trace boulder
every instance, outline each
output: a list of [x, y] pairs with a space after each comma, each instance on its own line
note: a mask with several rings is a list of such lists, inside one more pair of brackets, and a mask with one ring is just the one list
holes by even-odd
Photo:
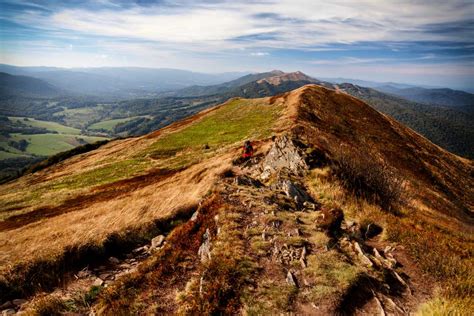
[[10, 309], [12, 308], [8, 309], [2, 310], [2, 314], [0, 315], [4, 316], [11, 315], [15, 315], [16, 313], [15, 309]]
[[262, 163], [263, 171], [260, 176], [262, 180], [267, 180], [274, 174], [278, 172], [284, 171], [291, 174], [302, 175], [309, 168], [304, 159], [304, 152], [296, 146], [295, 143], [286, 136], [276, 138], [273, 145], [264, 159]]
[[151, 240], [151, 249], [155, 249], [160, 247], [163, 243], [165, 239], [165, 237], [163, 235], [159, 235], [155, 237]]

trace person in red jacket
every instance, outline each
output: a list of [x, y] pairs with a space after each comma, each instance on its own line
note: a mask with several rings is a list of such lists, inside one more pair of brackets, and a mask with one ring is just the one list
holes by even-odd
[[245, 160], [250, 159], [253, 155], [254, 150], [252, 145], [250, 141], [248, 140], [246, 141], [245, 142], [243, 147], [242, 158]]

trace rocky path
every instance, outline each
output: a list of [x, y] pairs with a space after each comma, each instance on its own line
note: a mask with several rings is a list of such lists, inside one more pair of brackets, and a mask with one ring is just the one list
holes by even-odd
[[125, 275], [129, 274], [137, 270], [138, 266], [153, 254], [161, 249], [166, 242], [164, 235], [158, 235], [152, 239], [150, 243], [140, 246], [128, 253], [122, 254], [116, 257], [110, 257], [103, 261], [95, 261], [78, 271], [68, 272], [64, 277], [63, 284], [50, 293], [40, 293], [28, 299], [15, 299], [11, 301], [4, 302], [0, 307], [2, 315], [20, 315], [25, 314], [33, 308], [37, 308], [45, 304], [44, 302], [52, 302], [56, 299], [73, 305], [75, 310], [81, 312], [78, 314], [85, 315], [90, 314], [90, 304], [98, 293], [101, 288], [106, 288]]
[[[106, 305], [94, 306], [99, 291], [107, 288], [118, 289], [124, 286], [122, 281], [127, 274], [134, 279], [137, 293], [130, 296], [130, 305], [142, 306], [144, 314], [243, 313], [256, 314], [282, 312], [313, 315], [408, 315], [416, 311], [418, 305], [430, 297], [430, 279], [423, 275], [406, 254], [402, 246], [380, 240], [381, 227], [375, 225], [363, 227], [357, 222], [346, 220], [342, 209], [321, 203], [309, 194], [304, 181], [305, 174], [311, 167], [303, 150], [287, 137], [277, 138], [269, 152], [256, 158], [250, 163], [234, 167], [217, 182], [212, 197], [207, 197], [192, 217], [172, 230], [169, 235], [158, 235], [147, 244], [103, 261], [92, 263], [70, 274], [62, 286], [47, 294], [39, 294], [27, 300], [15, 300], [2, 305], [2, 315], [26, 313], [32, 309], [47, 311], [54, 301], [72, 305], [75, 315], [91, 315], [121, 311], [120, 307]], [[331, 280], [341, 272], [333, 266], [325, 267], [325, 260], [331, 260], [329, 264], [349, 271], [357, 271], [348, 285]], [[331, 292], [330, 297], [320, 297], [313, 289], [323, 286], [330, 287], [333, 281], [339, 288]], [[242, 262], [249, 262], [245, 272], [239, 270]]]

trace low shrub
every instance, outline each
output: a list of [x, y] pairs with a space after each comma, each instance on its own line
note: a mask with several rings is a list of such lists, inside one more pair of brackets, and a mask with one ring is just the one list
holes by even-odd
[[395, 207], [403, 202], [402, 180], [384, 163], [375, 161], [368, 153], [364, 154], [356, 154], [340, 150], [334, 154], [331, 163], [331, 167], [333, 174], [339, 181], [344, 188], [357, 196], [379, 205], [385, 210], [394, 212]]

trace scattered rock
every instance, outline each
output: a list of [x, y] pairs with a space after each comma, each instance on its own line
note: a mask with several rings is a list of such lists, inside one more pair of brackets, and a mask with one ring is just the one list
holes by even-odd
[[20, 306], [26, 303], [28, 301], [24, 299], [15, 299], [12, 301], [13, 305], [18, 306]]
[[104, 283], [104, 281], [100, 278], [96, 278], [92, 285], [95, 286], [102, 286]]
[[408, 314], [398, 306], [395, 303], [391, 298], [384, 296], [383, 297], [384, 305], [392, 309], [398, 315], [403, 315]]
[[305, 201], [303, 204], [304, 209], [309, 210], [316, 210], [316, 204], [308, 201]]
[[289, 285], [297, 287], [297, 285], [296, 280], [294, 276], [291, 272], [292, 271], [288, 271], [286, 279], [286, 281]]
[[110, 278], [111, 275], [107, 273], [102, 273], [104, 274], [100, 274], [99, 277], [100, 279], [105, 280], [109, 278]]
[[286, 171], [298, 175], [302, 175], [308, 168], [308, 167], [303, 157], [304, 156], [303, 151], [296, 146], [295, 143], [286, 136], [282, 136], [277, 138], [262, 163], [263, 167], [263, 171], [260, 176], [261, 179], [265, 180], [269, 179], [271, 175], [281, 171]]
[[143, 246], [135, 249], [131, 252], [134, 254], [144, 253], [148, 251], [149, 249], [150, 248], [146, 245]]
[[210, 246], [211, 248], [210, 239], [210, 234], [209, 229], [206, 229], [206, 231], [203, 236], [203, 242], [200, 247], [198, 251], [198, 255], [200, 256], [201, 260], [201, 262], [206, 262], [206, 261], [211, 259]]
[[304, 203], [313, 201], [312, 200], [312, 199], [304, 189], [296, 184], [289, 180], [286, 180], [282, 182], [281, 186], [286, 195], [293, 200], [294, 200], [298, 208], [298, 209], [302, 209], [304, 207]]
[[155, 237], [151, 240], [151, 249], [155, 249], [160, 247], [163, 243], [165, 239], [165, 237], [163, 235], [159, 235]]
[[85, 278], [91, 275], [91, 273], [87, 268], [85, 269], [84, 269], [78, 272], [77, 275], [78, 278]]
[[307, 267], [306, 262], [306, 255], [307, 253], [306, 246], [303, 246], [301, 253], [300, 259], [300, 263], [302, 268], [306, 268]]
[[365, 255], [360, 246], [358, 242], [354, 242], [353, 245], [355, 251], [360, 260], [367, 266], [370, 267], [374, 266], [373, 265], [372, 261]]
[[110, 257], [108, 260], [110, 263], [116, 265], [114, 264], [119, 264], [120, 262], [120, 260], [115, 257]]
[[379, 311], [378, 315], [383, 316], [387, 315], [386, 314], [382, 304], [378, 298], [374, 295], [374, 299], [379, 310]]
[[199, 211], [195, 211], [191, 217], [190, 220], [192, 221], [196, 221], [198, 216], [199, 216]]
[[235, 184], [239, 185], [250, 186], [258, 188], [262, 187], [262, 183], [260, 181], [244, 175], [240, 175], [242, 176], [237, 176], [234, 181], [235, 183]]

